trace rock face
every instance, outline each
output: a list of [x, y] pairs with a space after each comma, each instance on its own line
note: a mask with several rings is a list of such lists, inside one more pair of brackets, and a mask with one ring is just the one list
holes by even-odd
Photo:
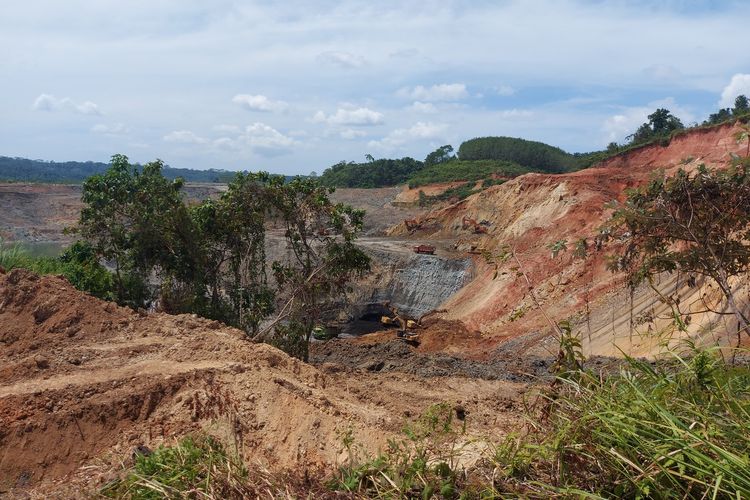
[[[387, 233], [395, 237], [409, 237], [422, 242], [453, 240], [457, 249], [475, 253], [479, 250], [498, 257], [498, 266], [489, 265], [483, 257], [475, 255], [475, 277], [441, 306], [449, 311], [441, 318], [463, 322], [468, 330], [481, 332], [482, 339], [477, 341], [474, 350], [477, 355], [513, 342], [516, 355], [541, 354], [555, 350], [555, 341], [550, 323], [568, 320], [582, 337], [584, 352], [588, 355], [617, 355], [648, 356], [657, 346], [639, 339], [672, 327], [673, 319], [667, 307], [649, 290], [637, 290], [632, 298], [620, 292], [625, 286], [624, 276], [612, 273], [607, 266], [609, 256], [619, 251], [617, 240], [598, 246], [595, 239], [611, 214], [610, 202], [624, 200], [626, 189], [645, 185], [659, 169], [672, 176], [679, 168], [694, 172], [701, 163], [713, 168], [728, 166], [734, 154], [745, 155], [746, 143], [738, 144], [735, 137], [740, 130], [737, 125], [728, 125], [696, 130], [674, 137], [668, 146], [650, 145], [621, 154], [590, 168], [561, 175], [527, 174], [489, 188], [456, 203], [438, 206], [409, 226], [404, 223], [394, 227]], [[703, 298], [714, 300], [714, 293], [707, 288], [690, 290], [682, 283], [664, 277], [662, 281], [671, 293], [679, 293], [683, 304], [695, 303], [689, 333], [695, 338], [705, 338], [704, 330], [714, 332], [718, 339], [737, 338], [714, 313], [702, 314], [699, 306]], [[465, 217], [484, 222], [487, 233], [475, 234], [463, 225]], [[584, 245], [586, 258], [575, 257], [575, 245]], [[566, 250], [554, 255], [550, 249], [562, 243]], [[653, 317], [654, 321], [638, 322]]]
[[454, 259], [428, 255], [420, 255], [403, 252], [390, 252], [379, 249], [367, 249], [373, 260], [374, 272], [372, 278], [361, 285], [359, 293], [355, 294], [354, 304], [350, 312], [350, 316], [361, 317], [369, 314], [376, 315], [387, 312], [382, 305], [388, 301], [403, 314], [411, 318], [418, 318], [425, 314], [438, 308], [473, 278], [473, 266], [470, 259]]

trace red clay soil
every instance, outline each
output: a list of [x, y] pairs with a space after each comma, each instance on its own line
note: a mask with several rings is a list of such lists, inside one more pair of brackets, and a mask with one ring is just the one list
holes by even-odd
[[121, 472], [120, 463], [129, 463], [133, 448], [139, 445], [154, 447], [194, 431], [210, 432], [238, 451], [248, 463], [261, 463], [273, 470], [330, 468], [344, 460], [340, 436], [351, 428], [358, 443], [373, 453], [401, 429], [406, 420], [417, 416], [433, 403], [447, 401], [464, 409], [473, 436], [498, 436], [522, 424], [516, 401], [527, 386], [504, 381], [473, 380], [455, 377], [423, 378], [415, 375], [354, 370], [330, 364], [316, 368], [301, 362], [268, 345], [249, 343], [242, 332], [191, 315], [140, 314], [82, 294], [60, 277], [40, 277], [21, 269], [0, 275], [0, 496], [83, 496]]
[[[732, 153], [744, 153], [745, 145], [737, 143], [734, 137], [739, 128], [735, 125], [725, 125], [708, 129], [697, 130], [675, 137], [668, 146], [652, 145], [619, 155], [595, 167], [563, 175], [528, 174], [490, 188], [457, 203], [428, 212], [421, 220], [431, 222], [411, 236], [422, 241], [433, 239], [454, 239], [457, 250], [473, 256], [476, 266], [475, 279], [440, 307], [449, 310], [441, 318], [463, 322], [468, 332], [480, 331], [481, 335], [467, 338], [466, 355], [477, 358], [491, 357], [501, 345], [520, 336], [531, 336], [522, 351], [541, 355], [553, 349], [554, 339], [539, 341], [538, 333], [551, 334], [551, 323], [571, 318], [590, 335], [584, 346], [588, 353], [609, 355], [619, 352], [612, 341], [633, 336], [628, 307], [617, 294], [623, 287], [623, 277], [609, 272], [606, 267], [607, 256], [616, 249], [616, 244], [599, 250], [593, 246], [594, 238], [611, 213], [606, 207], [612, 201], [625, 199], [624, 189], [640, 186], [649, 181], [655, 171], [662, 168], [669, 174], [680, 168], [692, 170], [702, 163], [716, 167], [728, 165]], [[485, 250], [497, 255], [504, 247], [512, 248], [517, 258], [504, 261], [497, 270], [476, 252]], [[489, 231], [486, 235], [476, 235], [461, 226], [464, 216], [483, 222]], [[589, 256], [584, 260], [573, 258], [576, 241], [587, 239]], [[567, 249], [554, 257], [549, 246], [561, 240], [567, 242]], [[608, 319], [595, 326], [582, 320], [592, 314]], [[391, 235], [407, 235], [410, 231], [402, 224], [391, 229]], [[653, 296], [635, 298], [645, 308], [656, 301]], [[429, 344], [438, 352], [454, 344], [446, 340], [445, 346], [440, 343]], [[630, 354], [646, 355], [649, 348], [640, 346]], [[530, 285], [518, 271], [523, 271], [529, 279]]]

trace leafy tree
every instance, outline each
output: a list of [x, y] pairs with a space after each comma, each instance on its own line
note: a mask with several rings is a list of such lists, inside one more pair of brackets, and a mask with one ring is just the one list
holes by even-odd
[[612, 262], [613, 269], [628, 271], [633, 286], [645, 280], [651, 283], [652, 277], [660, 273], [682, 272], [692, 276], [704, 276], [717, 284], [722, 293], [729, 311], [737, 320], [739, 330], [750, 334], [747, 317], [737, 302], [735, 278], [746, 274], [750, 265], [750, 163], [746, 160], [726, 170], [711, 170], [702, 165], [693, 175], [681, 169], [672, 177], [660, 176], [642, 189], [629, 191], [626, 202], [615, 211], [610, 222], [609, 232], [626, 240], [626, 244], [621, 255]]
[[423, 168], [423, 163], [409, 157], [398, 159], [381, 159], [375, 160], [371, 155], [367, 155], [368, 162], [358, 163], [342, 161], [325, 170], [318, 180], [323, 186], [335, 187], [368, 188], [394, 186], [406, 182], [409, 177]]
[[[369, 258], [353, 243], [362, 227], [364, 212], [330, 201], [331, 189], [320, 186], [313, 178], [288, 179], [264, 173], [239, 173], [219, 199], [188, 206], [180, 195], [181, 182], [170, 182], [161, 175], [161, 161], [149, 163], [141, 170], [130, 164], [125, 156], [116, 155], [108, 172], [87, 180], [82, 191], [84, 204], [78, 230], [97, 259], [105, 259], [114, 266], [115, 298], [122, 304], [138, 307], [158, 302], [162, 309], [175, 313], [193, 312], [244, 329], [253, 339], [268, 341], [305, 360], [312, 329], [330, 312], [330, 308], [351, 281], [369, 269]], [[289, 257], [270, 262], [266, 254], [266, 230], [271, 225], [283, 227]]]
[[575, 169], [580, 165], [576, 158], [563, 150], [540, 142], [508, 137], [483, 137], [469, 140], [461, 144], [458, 151], [458, 157], [462, 160], [496, 160], [512, 162], [533, 171], [557, 173]]
[[748, 113], [750, 110], [750, 102], [745, 95], [740, 95], [736, 97], [733, 110], [732, 111], [735, 116], [737, 116]]
[[115, 299], [119, 303], [137, 307], [146, 306], [149, 301], [148, 279], [155, 269], [173, 268], [179, 264], [183, 248], [189, 245], [189, 240], [177, 242], [174, 227], [180, 227], [178, 220], [184, 215], [185, 207], [179, 194], [183, 184], [182, 180], [169, 181], [162, 174], [163, 163], [159, 160], [146, 164], [142, 169], [130, 164], [125, 155], [116, 155], [112, 157], [111, 168], [104, 173], [93, 176], [83, 183], [82, 198], [83, 204], [78, 230], [83, 238], [91, 245], [97, 256], [111, 263], [114, 268]]
[[445, 145], [438, 148], [434, 151], [428, 154], [424, 160], [424, 164], [426, 167], [430, 166], [449, 162], [455, 159], [455, 156], [451, 154], [453, 151], [453, 147], [450, 145]]
[[704, 125], [713, 125], [725, 122], [732, 118], [732, 110], [729, 108], [724, 108], [714, 113], [710, 114], [708, 119], [704, 123]]
[[685, 128], [681, 121], [667, 109], [663, 108], [659, 108], [648, 116], [648, 121], [640, 126], [635, 133], [630, 136], [631, 144], [641, 144], [659, 138], [666, 138], [670, 136], [672, 132]]

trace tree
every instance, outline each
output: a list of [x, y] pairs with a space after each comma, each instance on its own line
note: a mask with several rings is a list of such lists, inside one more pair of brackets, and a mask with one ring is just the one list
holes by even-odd
[[424, 166], [430, 166], [445, 163], [455, 159], [455, 155], [452, 155], [453, 149], [452, 145], [443, 145], [427, 155], [424, 161]]
[[84, 182], [82, 192], [83, 206], [77, 230], [84, 239], [89, 242], [97, 256], [112, 264], [114, 271], [115, 300], [121, 304], [140, 308], [149, 304], [149, 278], [154, 270], [176, 267], [184, 246], [189, 245], [189, 239], [180, 243], [173, 238], [178, 235], [173, 229], [179, 226], [178, 219], [187, 215], [180, 193], [183, 183], [181, 179], [170, 181], [162, 175], [163, 162], [159, 160], [146, 164], [141, 168], [131, 164], [125, 155], [113, 155], [110, 168], [104, 173], [92, 176]]
[[750, 103], [748, 99], [745, 95], [740, 95], [736, 97], [733, 110], [732, 111], [735, 116], [739, 116], [748, 113], [750, 110]]
[[615, 210], [609, 225], [609, 234], [625, 238], [626, 244], [620, 256], [612, 262], [612, 269], [627, 271], [633, 286], [660, 273], [682, 272], [692, 276], [703, 276], [717, 284], [723, 295], [727, 308], [737, 321], [739, 330], [750, 334], [748, 318], [737, 303], [735, 278], [748, 272], [750, 264], [750, 162], [746, 160], [726, 170], [712, 170], [701, 165], [693, 175], [681, 169], [672, 177], [659, 177], [642, 189], [628, 192], [626, 203]]
[[[115, 298], [121, 303], [135, 308], [157, 303], [165, 312], [179, 313], [189, 312], [220, 320], [246, 331], [251, 339], [274, 343], [291, 354], [306, 360], [312, 329], [326, 316], [352, 280], [369, 270], [369, 257], [353, 243], [362, 228], [364, 212], [332, 201], [329, 196], [334, 190], [320, 186], [315, 179], [298, 177], [292, 180], [266, 173], [239, 173], [219, 199], [210, 199], [189, 207], [180, 194], [181, 183], [171, 183], [161, 176], [161, 162], [148, 163], [142, 170], [129, 164], [125, 156], [115, 155], [110, 170], [85, 182], [79, 231], [97, 257], [112, 263], [115, 270]], [[266, 252], [267, 229], [270, 225], [284, 227], [284, 243], [290, 254], [271, 261]]]
[[630, 136], [631, 144], [640, 144], [656, 138], [662, 138], [669, 137], [673, 131], [684, 129], [683, 123], [666, 108], [659, 108], [647, 117], [648, 121], [640, 126], [635, 133]]
[[729, 108], [722, 108], [718, 112], [710, 114], [708, 119], [703, 123], [706, 125], [712, 125], [722, 123], [731, 119], [732, 117], [732, 110]]

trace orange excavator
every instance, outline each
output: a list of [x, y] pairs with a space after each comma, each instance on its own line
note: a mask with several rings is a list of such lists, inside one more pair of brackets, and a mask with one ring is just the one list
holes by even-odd
[[487, 229], [484, 225], [479, 223], [474, 219], [464, 216], [462, 220], [462, 229], [471, 229], [474, 234], [487, 234]]

